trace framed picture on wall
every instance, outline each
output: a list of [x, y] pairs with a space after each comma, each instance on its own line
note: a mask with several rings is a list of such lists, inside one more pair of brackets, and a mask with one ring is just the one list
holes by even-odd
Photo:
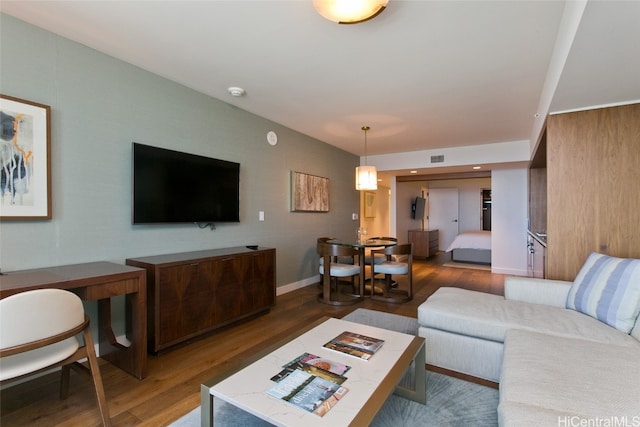
[[50, 106], [40, 104], [0, 94], [0, 220], [22, 220], [51, 219], [51, 182], [50, 143]]
[[365, 218], [375, 218], [375, 197], [376, 193], [367, 191], [364, 194], [364, 214]]
[[291, 207], [291, 212], [329, 212], [329, 179], [322, 177], [307, 174], [299, 172], [291, 171], [291, 190], [292, 194], [291, 199], [292, 202]]

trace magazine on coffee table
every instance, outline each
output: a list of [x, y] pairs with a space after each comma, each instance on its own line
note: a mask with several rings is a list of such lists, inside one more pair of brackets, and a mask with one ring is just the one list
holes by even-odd
[[285, 401], [314, 414], [322, 416], [328, 412], [348, 391], [348, 389], [334, 382], [301, 370], [295, 369], [266, 391], [266, 393], [274, 397]]
[[324, 344], [324, 347], [331, 350], [338, 351], [365, 360], [367, 360], [381, 348], [384, 343], [384, 340], [379, 339], [347, 331], [345, 331], [330, 341]]
[[302, 363], [312, 365], [320, 369], [332, 372], [336, 374], [341, 375], [345, 374], [351, 367], [335, 361], [312, 354], [308, 353], [303, 353], [303, 354], [286, 365], [282, 367], [296, 366]]
[[341, 384], [347, 379], [343, 374], [348, 371], [351, 367], [310, 353], [303, 353], [302, 355], [283, 366], [283, 370], [271, 378], [272, 381], [278, 382], [295, 370], [299, 369], [334, 382]]

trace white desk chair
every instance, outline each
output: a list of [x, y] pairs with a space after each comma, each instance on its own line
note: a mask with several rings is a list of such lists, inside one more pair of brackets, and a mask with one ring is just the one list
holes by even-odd
[[[68, 291], [59, 289], [39, 289], [16, 294], [0, 300], [0, 381], [4, 384], [35, 373], [62, 366], [60, 395], [61, 399], [67, 398], [68, 391], [70, 367], [79, 368], [81, 372], [90, 373], [94, 385], [103, 425], [111, 427], [111, 422], [93, 341], [89, 326], [89, 318], [85, 315], [82, 302], [78, 296]], [[82, 347], [76, 337], [78, 333], [83, 333], [84, 343]], [[87, 358], [89, 365], [89, 370], [77, 361]]]

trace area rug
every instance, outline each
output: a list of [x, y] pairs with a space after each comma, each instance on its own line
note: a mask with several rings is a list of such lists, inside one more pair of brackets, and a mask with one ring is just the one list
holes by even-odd
[[[428, 427], [455, 426], [471, 426], [475, 427], [486, 426], [497, 426], [498, 390], [428, 371], [426, 373], [427, 404], [424, 405], [393, 395], [388, 398], [371, 425], [377, 427], [423, 426]], [[368, 309], [357, 309], [342, 319], [411, 334], [417, 334], [417, 319]], [[264, 427], [272, 425], [216, 398], [214, 409], [215, 426], [228, 427]], [[173, 423], [170, 427], [188, 427], [200, 425], [200, 408], [198, 407]]]
[[444, 267], [461, 268], [478, 270], [491, 271], [491, 265], [479, 264], [470, 263], [456, 262], [447, 262], [441, 265]]

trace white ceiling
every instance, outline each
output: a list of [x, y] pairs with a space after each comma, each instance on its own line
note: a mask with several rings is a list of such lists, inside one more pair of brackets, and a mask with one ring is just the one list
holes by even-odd
[[[531, 139], [536, 113], [547, 114], [539, 109], [557, 36], [562, 33], [564, 1], [450, 1], [390, 0], [386, 11], [371, 21], [354, 25], [337, 25], [317, 15], [310, 0], [154, 1], [0, 1], [1, 11], [167, 78], [355, 154], [364, 155], [362, 125], [370, 125], [367, 154], [371, 155]], [[571, 50], [550, 107], [551, 112], [640, 99], [640, 1], [588, 1]], [[227, 93], [228, 86], [240, 86], [246, 90], [246, 96], [236, 99]]]

